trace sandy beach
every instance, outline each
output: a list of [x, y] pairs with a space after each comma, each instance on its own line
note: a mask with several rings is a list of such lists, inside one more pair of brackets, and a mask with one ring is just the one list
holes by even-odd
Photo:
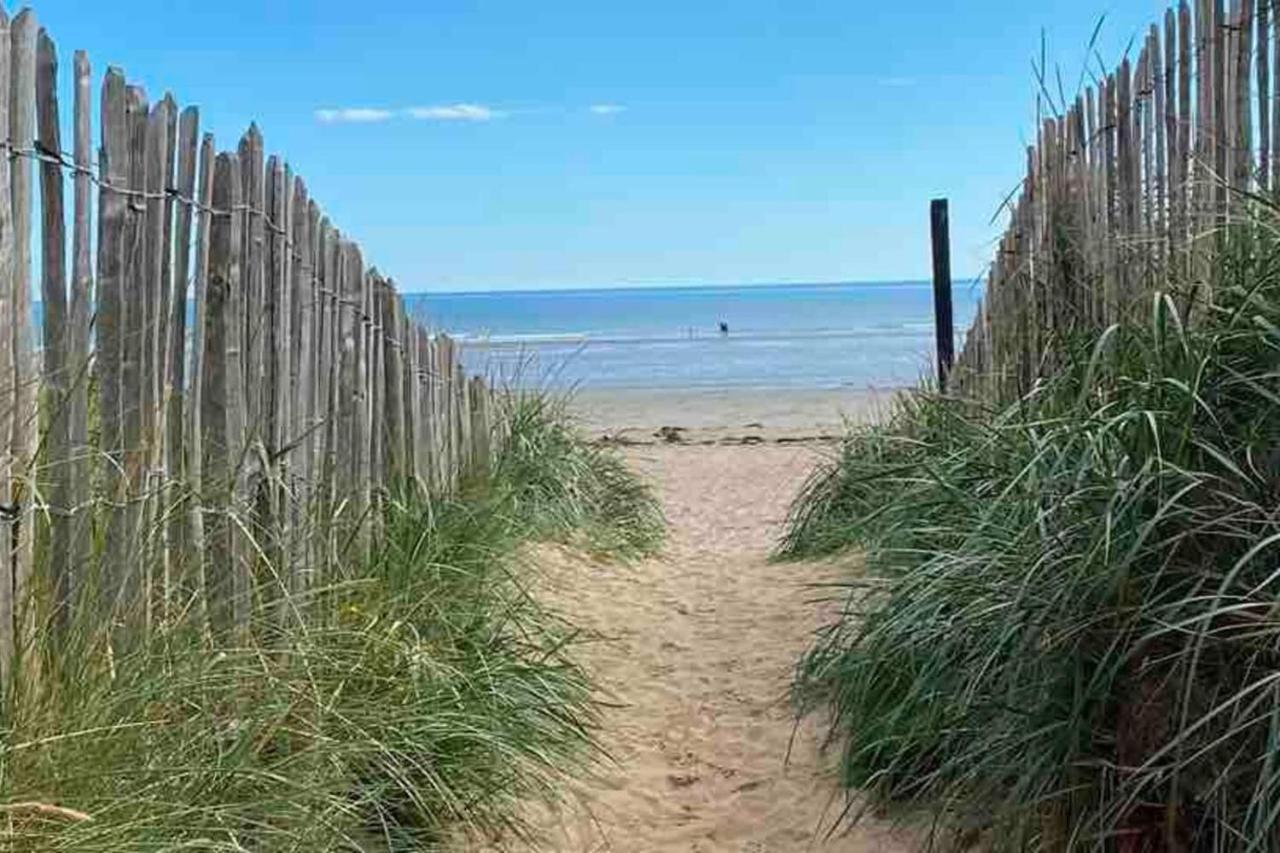
[[[541, 547], [538, 558], [547, 569], [543, 596], [592, 637], [578, 654], [599, 681], [605, 712], [601, 737], [610, 759], [573, 790], [574, 805], [538, 819], [546, 830], [542, 850], [663, 853], [681, 851], [906, 851], [910, 837], [886, 823], [868, 820], [846, 833], [837, 820], [846, 802], [834, 776], [834, 757], [821, 751], [822, 728], [812, 719], [797, 727], [787, 693], [795, 661], [834, 610], [813, 587], [856, 571], [853, 563], [787, 564], [768, 560], [792, 499], [826, 447], [819, 443], [779, 443], [770, 440], [759, 443], [665, 443], [624, 448], [628, 461], [656, 486], [670, 525], [669, 541], [659, 556], [632, 564], [599, 563], [562, 548]], [[684, 424], [704, 434], [750, 431], [762, 434], [816, 435], [839, 426], [840, 411], [867, 418], [871, 410], [854, 408], [860, 398], [804, 392], [786, 396], [749, 395], [717, 409], [717, 397], [689, 394], [676, 402], [638, 394], [619, 401], [607, 395], [580, 395], [577, 405], [597, 428], [641, 437], [654, 425]], [[612, 399], [616, 402], [593, 412], [591, 404]], [[626, 427], [626, 418], [637, 418], [643, 425]]]
[[571, 405], [578, 420], [592, 436], [630, 444], [650, 444], [675, 440], [691, 443], [789, 443], [833, 439], [842, 434], [847, 423], [865, 423], [883, 415], [898, 390], [888, 389], [813, 389], [765, 390], [745, 389], [622, 390], [580, 390], [574, 394]]

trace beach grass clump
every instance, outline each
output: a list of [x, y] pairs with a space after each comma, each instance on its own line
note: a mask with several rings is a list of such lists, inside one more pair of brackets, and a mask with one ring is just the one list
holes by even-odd
[[[594, 514], [553, 505], [569, 498], [552, 488], [549, 472], [511, 458], [531, 444], [572, 441], [549, 414], [512, 430], [487, 474], [473, 473], [456, 496], [385, 503], [372, 558], [303, 593], [284, 597], [264, 585], [254, 596], [252, 629], [239, 637], [213, 637], [195, 613], [170, 621], [145, 641], [121, 641], [118, 628], [84, 618], [68, 626], [59, 654], [42, 661], [38, 677], [18, 676], [0, 708], [0, 848], [18, 851], [407, 851], [456, 849], [465, 836], [501, 845], [534, 837], [522, 803], [556, 801], [565, 782], [599, 757], [593, 739], [597, 713], [590, 676], [573, 659], [575, 628], [540, 605], [531, 588], [536, 572], [521, 544], [549, 529], [528, 519], [553, 516], [564, 533], [574, 516], [606, 529], [605, 507], [629, 502], [641, 487], [624, 476], [593, 485]], [[606, 494], [615, 482], [626, 488], [621, 496]], [[616, 541], [632, 542], [630, 530], [619, 530]]]
[[918, 483], [919, 469], [944, 441], [965, 445], [961, 435], [983, 422], [983, 412], [978, 404], [957, 398], [945, 398], [925, 392], [903, 392], [895, 399], [884, 421], [851, 425], [833, 458], [819, 465], [795, 499], [778, 551], [780, 557], [791, 559], [817, 558], [831, 555], [893, 533], [892, 508], [900, 504], [900, 497]]
[[1280, 428], [1280, 246], [1265, 228], [1219, 254], [1212, 294], [1187, 318], [1185, 297], [1157, 293], [1126, 323], [1067, 350], [1062, 368], [1019, 400], [993, 407], [923, 392], [904, 399], [890, 422], [851, 434], [837, 460], [814, 479], [796, 504], [783, 553], [808, 557], [855, 547], [866, 557], [858, 578], [849, 582], [842, 617], [822, 633], [799, 666], [794, 691], [802, 711], [828, 713], [845, 785], [865, 793], [848, 801], [854, 817], [868, 807], [922, 808], [937, 818], [931, 843], [973, 842], [999, 850], [1280, 850]]
[[584, 440], [568, 410], [568, 398], [550, 393], [515, 392], [508, 397], [506, 450], [498, 459], [495, 480], [507, 487], [506, 499], [533, 536], [541, 538], [567, 538], [597, 554], [619, 557], [638, 556], [654, 552], [664, 539], [665, 523], [659, 502], [648, 484], [636, 476], [615, 449]]

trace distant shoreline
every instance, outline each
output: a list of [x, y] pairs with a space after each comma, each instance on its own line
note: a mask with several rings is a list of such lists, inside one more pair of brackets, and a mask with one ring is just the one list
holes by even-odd
[[[932, 285], [916, 283], [884, 283], [873, 285], [811, 285], [559, 292], [547, 291], [530, 294], [473, 294], [455, 297], [410, 297], [409, 309], [420, 303], [437, 328], [446, 329], [462, 347], [463, 365], [478, 372], [537, 385], [548, 383], [572, 387], [717, 389], [742, 388], [852, 389], [913, 386], [933, 369], [935, 339]], [[957, 328], [967, 328], [976, 312], [977, 298], [960, 286], [953, 302]]]

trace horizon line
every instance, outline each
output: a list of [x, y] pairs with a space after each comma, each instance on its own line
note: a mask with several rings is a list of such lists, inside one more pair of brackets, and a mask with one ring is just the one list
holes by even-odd
[[[624, 283], [597, 285], [518, 285], [509, 287], [497, 286], [480, 287], [475, 289], [449, 289], [445, 290], [423, 289], [398, 289], [400, 295], [446, 296], [553, 293], [643, 290], [717, 289], [809, 287], [929, 285], [933, 282], [927, 278], [802, 281], [716, 282], [704, 283]], [[952, 276], [952, 288], [979, 283], [981, 277]]]

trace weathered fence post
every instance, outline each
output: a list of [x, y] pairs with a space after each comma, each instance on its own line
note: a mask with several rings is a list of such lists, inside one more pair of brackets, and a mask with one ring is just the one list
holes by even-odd
[[[12, 507], [15, 498], [13, 460], [7, 438], [12, 433], [16, 409], [16, 389], [13, 378], [14, 368], [12, 334], [15, 312], [14, 294], [12, 287], [14, 255], [12, 208], [8, 202], [12, 184], [11, 159], [0, 156], [0, 499]], [[0, 673], [7, 679], [12, 670], [16, 649], [15, 632], [16, 598], [19, 593], [15, 588], [13, 568], [7, 555], [13, 554], [15, 519], [12, 513], [0, 523]], [[10, 20], [0, 7], [0, 128], [8, 128], [10, 111]]]
[[946, 392], [948, 378], [954, 363], [954, 341], [948, 212], [948, 203], [946, 199], [936, 199], [931, 202], [931, 226], [935, 324], [937, 355], [937, 376], [939, 391]]
[[[184, 445], [189, 436], [184, 421], [184, 401], [188, 399], [186, 363], [188, 290], [192, 276], [192, 241], [199, 145], [199, 113], [194, 107], [189, 107], [180, 115], [177, 139], [178, 161], [175, 190], [180, 201], [177, 207], [173, 251], [173, 279], [165, 367], [166, 402], [167, 406], [166, 469], [171, 480], [166, 510], [170, 515], [167, 550], [176, 574], [171, 580], [182, 593], [187, 591], [187, 555], [185, 514], [180, 510], [191, 497]], [[173, 485], [185, 485], [186, 493], [176, 493]]]
[[[50, 414], [45, 429], [45, 465], [49, 498], [50, 553], [48, 573], [53, 595], [56, 625], [65, 621], [69, 604], [71, 553], [69, 461], [71, 454], [67, 412], [69, 375], [67, 370], [65, 232], [63, 171], [61, 163], [44, 160], [40, 167], [42, 222], [41, 252], [43, 317], [43, 363], [45, 391]], [[55, 46], [46, 32], [41, 29], [37, 49], [37, 127], [40, 146], [46, 151], [61, 151], [57, 83], [58, 64]]]
[[91, 558], [92, 540], [90, 441], [88, 405], [91, 319], [93, 314], [90, 207], [92, 203], [91, 166], [91, 72], [87, 54], [78, 50], [74, 57], [75, 88], [73, 134], [75, 173], [72, 248], [72, 268], [66, 367], [70, 372], [71, 389], [68, 400], [68, 432], [72, 459], [68, 477], [68, 503], [73, 513], [69, 563], [74, 569], [66, 593], [69, 606], [75, 606]]
[[196, 235], [194, 249], [193, 294], [194, 306], [191, 345], [190, 380], [191, 389], [187, 401], [187, 415], [185, 459], [189, 497], [189, 541], [185, 556], [192, 584], [195, 588], [197, 617], [207, 631], [209, 623], [208, 596], [208, 578], [206, 572], [206, 559], [204, 470], [205, 466], [204, 421], [207, 368], [206, 344], [209, 325], [208, 304], [214, 170], [214, 141], [211, 134], [205, 134], [201, 142], [198, 166]]
[[240, 285], [239, 259], [242, 234], [240, 163], [236, 154], [218, 154], [214, 171], [212, 203], [214, 210], [210, 239], [208, 279], [205, 306], [206, 321], [202, 411], [205, 450], [206, 502], [209, 506], [207, 588], [212, 623], [217, 631], [226, 633], [239, 624], [241, 597], [247, 593], [247, 579], [243, 579], [241, 535], [233, 529], [238, 513], [240, 455], [244, 434], [242, 374], [239, 304], [234, 292]]
[[[14, 547], [14, 587], [21, 620], [19, 642], [24, 650], [34, 642], [37, 624], [30, 597], [34, 589], [35, 504], [38, 490], [35, 480], [39, 419], [37, 414], [39, 373], [35, 359], [31, 294], [34, 160], [29, 154], [36, 145], [36, 49], [38, 25], [34, 11], [25, 8], [13, 20], [11, 56], [10, 142], [24, 154], [14, 159], [11, 175], [14, 239], [14, 321], [13, 332], [15, 399], [16, 408], [11, 443], [11, 453], [20, 473], [21, 492], [14, 497], [18, 512], [18, 539]], [[28, 662], [35, 665], [38, 656], [31, 655]]]

